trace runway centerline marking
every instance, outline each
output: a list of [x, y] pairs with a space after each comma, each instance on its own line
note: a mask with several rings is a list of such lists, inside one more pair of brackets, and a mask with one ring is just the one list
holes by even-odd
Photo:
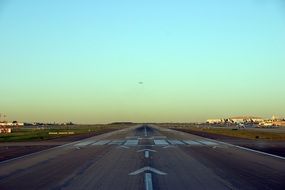
[[145, 189], [148, 190], [153, 190], [152, 175], [151, 173], [145, 173]]
[[145, 158], [149, 158], [149, 151], [147, 150], [143, 153], [145, 153]]

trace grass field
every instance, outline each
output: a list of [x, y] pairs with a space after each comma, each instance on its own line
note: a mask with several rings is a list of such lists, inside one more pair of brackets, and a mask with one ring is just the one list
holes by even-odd
[[[26, 127], [12, 129], [12, 133], [4, 134], [0, 134], [0, 142], [10, 142], [31, 141], [46, 140], [68, 136], [84, 134], [89, 133], [96, 134], [100, 134], [127, 127], [128, 125], [74, 125], [70, 126], [60, 126], [45, 128], [24, 128]], [[75, 134], [62, 134], [66, 132], [73, 133]]]
[[174, 129], [190, 133], [194, 131], [202, 132], [206, 133], [222, 135], [226, 136], [243, 138], [248, 139], [256, 139], [277, 140], [285, 140], [285, 132], [280, 132], [277, 128], [275, 133], [274, 130], [267, 131], [259, 129], [250, 129], [242, 128], [240, 129], [236, 128], [216, 127], [210, 127], [193, 124], [160, 124], [160, 126]]

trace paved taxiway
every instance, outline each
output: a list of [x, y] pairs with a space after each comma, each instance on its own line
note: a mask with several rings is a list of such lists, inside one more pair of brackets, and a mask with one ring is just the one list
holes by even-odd
[[242, 148], [193, 135], [149, 125], [141, 125], [93, 137], [19, 158], [0, 163], [0, 190], [11, 189], [113, 189], [119, 190], [124, 189], [161, 189], [165, 190], [170, 189], [271, 189], [285, 189], [285, 159], [248, 150]]

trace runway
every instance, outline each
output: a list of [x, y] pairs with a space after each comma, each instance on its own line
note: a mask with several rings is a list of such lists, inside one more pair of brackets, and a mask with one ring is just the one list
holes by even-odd
[[185, 133], [150, 125], [138, 125], [130, 128], [112, 132], [71, 143], [33, 154], [0, 163], [0, 190], [23, 189], [31, 190], [36, 189], [77, 189], [128, 190], [148, 190], [157, 189], [161, 190], [222, 189], [285, 189], [285, 159], [245, 149], [233, 145], [220, 142]]

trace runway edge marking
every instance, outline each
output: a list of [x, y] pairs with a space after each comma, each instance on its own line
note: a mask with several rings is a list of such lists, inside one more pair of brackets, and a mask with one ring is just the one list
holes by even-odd
[[[261, 151], [248, 148], [237, 145], [232, 144], [220, 141], [215, 140], [213, 139], [209, 139], [216, 142], [222, 144], [238, 148], [244, 150], [260, 154], [273, 157], [275, 158], [279, 158], [280, 159], [285, 160], [285, 157], [280, 156], [268, 153]], [[206, 139], [208, 139], [207, 137]]]
[[281, 159], [285, 160], [285, 157], [280, 156], [264, 152], [248, 148], [236, 145], [232, 145], [234, 146], [240, 149], [241, 149], [257, 153], [264, 155], [265, 155]]
[[[201, 138], [207, 139], [211, 141], [212, 141], [222, 144], [235, 147], [241, 149], [246, 150], [252, 152], [258, 153], [264, 155], [269, 156], [280, 159], [285, 160], [285, 157], [272, 154], [256, 150], [240, 146], [231, 144], [229, 143], [224, 142], [215, 140], [213, 139], [211, 139], [203, 137]], [[189, 134], [187, 135], [192, 135], [194, 134], [187, 133], [180, 131], [175, 130], [171, 129], [173, 130], [168, 129], [169, 131], [173, 131], [178, 133]], [[160, 128], [161, 131], [161, 127], [153, 127], [156, 128]], [[194, 135], [197, 136], [199, 135]], [[199, 137], [201, 137], [200, 135]]]
[[[264, 152], [257, 150], [252, 149], [240, 146], [224, 142], [220, 141], [218, 141], [216, 140], [203, 137], [204, 139], [208, 139], [208, 140], [216, 142], [222, 144], [234, 147], [245, 150], [252, 152], [253, 152], [264, 155], [269, 156], [280, 159], [285, 160], [285, 157], [280, 156]], [[182, 132], [180, 133], [184, 133], [186, 132]], [[185, 133], [188, 134], [190, 133]], [[198, 136], [197, 134], [196, 136]]]

